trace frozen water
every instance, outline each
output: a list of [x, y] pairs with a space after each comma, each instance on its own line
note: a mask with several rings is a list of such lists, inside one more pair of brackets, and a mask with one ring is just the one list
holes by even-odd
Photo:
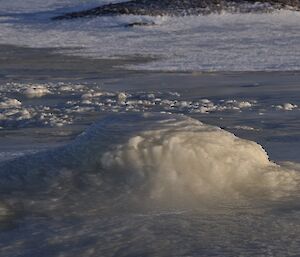
[[[196, 120], [181, 115], [133, 114], [119, 114], [102, 120], [92, 126], [67, 146], [14, 159], [1, 162], [1, 188], [0, 223], [6, 226], [7, 230], [0, 234], [0, 243], [3, 255], [11, 256], [41, 253], [45, 256], [59, 256], [62, 252], [66, 256], [105, 256], [126, 256], [129, 252], [133, 255], [143, 255], [146, 251], [156, 256], [180, 255], [198, 256], [203, 253], [218, 256], [230, 256], [242, 253], [245, 257], [265, 253], [265, 245], [269, 245], [266, 255], [281, 255], [287, 252], [295, 255], [299, 247], [298, 241], [299, 217], [299, 165], [290, 162], [280, 166], [270, 161], [262, 147], [255, 142], [241, 139], [217, 127], [206, 125]], [[152, 247], [145, 246], [145, 239]], [[255, 243], [249, 244], [249, 237]]]
[[[286, 160], [299, 161], [299, 101], [297, 73], [262, 73], [235, 73], [228, 78], [220, 73], [205, 74], [217, 79], [206, 79], [198, 71], [298, 71], [300, 66], [299, 12], [283, 11], [266, 14], [228, 14], [182, 17], [149, 17], [133, 16], [107, 17], [69, 21], [50, 21], [51, 17], [67, 12], [96, 6], [107, 1], [54, 0], [0, 1], [0, 44], [10, 44], [40, 48], [49, 47], [65, 54], [96, 58], [150, 57], [146, 63], [127, 64], [126, 68], [141, 70], [196, 71], [190, 74], [175, 73], [166, 80], [166, 73], [137, 72], [131, 77], [107, 73], [110, 77], [93, 83], [81, 80], [77, 83], [40, 81], [33, 84], [7, 75], [0, 86], [0, 127], [1, 131], [0, 156], [0, 256], [10, 257], [45, 256], [88, 257], [113, 256], [297, 256], [299, 252], [299, 191], [300, 165]], [[53, 64], [49, 66], [54, 77], [51, 81], [61, 81]], [[149, 23], [153, 26], [126, 26], [134, 22]], [[79, 137], [74, 136], [89, 126]]]

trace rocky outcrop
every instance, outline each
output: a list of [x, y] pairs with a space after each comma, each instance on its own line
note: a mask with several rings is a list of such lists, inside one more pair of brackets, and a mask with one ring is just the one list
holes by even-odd
[[281, 9], [291, 9], [299, 11], [300, 9], [300, 0], [258, 0], [260, 1], [252, 0], [134, 0], [130, 1], [112, 4], [109, 4], [83, 11], [69, 13], [52, 18], [56, 20], [79, 18], [83, 17], [123, 15], [142, 15], [157, 16], [168, 15], [173, 16], [196, 15], [204, 15], [212, 13], [219, 13], [223, 11], [233, 12], [239, 12], [243, 13], [248, 12], [269, 12]]

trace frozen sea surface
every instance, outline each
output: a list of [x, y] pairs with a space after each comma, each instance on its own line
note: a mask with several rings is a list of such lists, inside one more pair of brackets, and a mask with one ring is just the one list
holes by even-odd
[[[298, 256], [300, 247], [299, 193], [300, 189], [300, 137], [299, 128], [300, 96], [299, 85], [300, 49], [299, 12], [283, 11], [266, 14], [229, 14], [182, 17], [149, 17], [133, 16], [107, 17], [69, 21], [50, 21], [51, 17], [67, 12], [93, 7], [108, 1], [50, 0], [43, 3], [37, 0], [8, 2], [0, 0], [0, 44], [32, 47], [24, 48], [1, 46], [0, 93], [0, 257], [58, 256], [82, 257], [116, 256], [133, 257], [158, 256]], [[155, 22], [153, 26], [129, 27], [125, 25], [136, 22]], [[52, 51], [70, 56], [60, 56]], [[74, 57], [87, 57], [95, 60]]]

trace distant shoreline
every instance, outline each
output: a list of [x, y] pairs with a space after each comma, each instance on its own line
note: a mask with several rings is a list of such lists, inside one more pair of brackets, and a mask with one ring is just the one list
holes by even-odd
[[184, 1], [166, 0], [157, 1], [153, 0], [130, 0], [125, 2], [105, 4], [93, 8], [80, 11], [66, 13], [59, 16], [53, 17], [53, 20], [58, 20], [82, 18], [89, 17], [104, 16], [127, 15], [167, 16], [176, 16], [199, 15], [219, 14], [223, 12], [236, 13], [250, 13], [254, 12], [259, 13], [267, 13], [282, 9], [299, 11], [299, 1], [297, 0], [292, 1], [288, 0], [262, 0], [258, 1], [248, 0], [218, 0], [210, 1], [188, 0]]

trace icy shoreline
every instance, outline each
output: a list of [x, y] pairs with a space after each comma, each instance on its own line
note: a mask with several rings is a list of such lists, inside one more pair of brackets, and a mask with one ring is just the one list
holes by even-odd
[[[50, 21], [48, 16], [52, 13], [37, 12], [35, 16], [11, 14], [2, 14], [0, 26], [1, 34], [0, 44], [11, 44], [36, 48], [55, 48], [65, 55], [80, 56], [95, 59], [127, 59], [142, 58], [150, 60], [145, 63], [119, 63], [123, 68], [141, 71], [147, 70], [163, 71], [226, 72], [238, 71], [242, 72], [257, 71], [300, 71], [299, 29], [300, 13], [285, 10], [281, 10], [273, 13], [261, 14], [232, 14], [226, 13], [219, 15], [174, 17], [163, 16], [155, 17], [132, 15], [113, 17], [101, 17], [94, 19], [81, 19], [58, 21]], [[133, 26], [139, 24], [150, 24], [150, 26]]]

